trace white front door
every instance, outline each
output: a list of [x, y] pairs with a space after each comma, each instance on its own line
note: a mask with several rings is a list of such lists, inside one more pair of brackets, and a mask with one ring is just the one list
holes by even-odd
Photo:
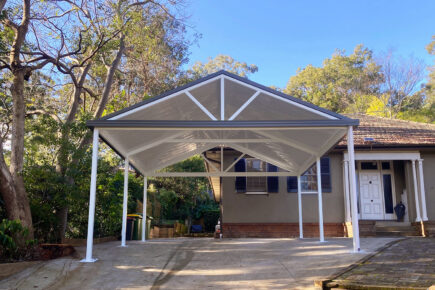
[[361, 202], [361, 218], [366, 219], [373, 220], [384, 219], [383, 200], [383, 196], [381, 192], [381, 187], [380, 172], [361, 172], [359, 175], [360, 190]]

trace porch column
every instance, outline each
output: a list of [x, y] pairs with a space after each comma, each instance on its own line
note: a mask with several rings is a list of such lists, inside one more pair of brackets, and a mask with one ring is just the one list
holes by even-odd
[[345, 221], [347, 222], [351, 222], [351, 209], [350, 205], [349, 186], [349, 162], [348, 160], [344, 160], [343, 164], [344, 170], [344, 177], [343, 175], [344, 182], [345, 202]]
[[423, 163], [423, 159], [418, 159], [419, 170], [420, 188], [421, 199], [422, 207], [422, 211], [423, 215], [422, 219], [423, 221], [427, 221], [428, 220], [427, 213], [426, 201], [425, 192], [424, 182]]
[[122, 227], [121, 238], [121, 247], [125, 247], [126, 245], [126, 237], [127, 217], [127, 212], [128, 192], [128, 182], [129, 164], [129, 160], [127, 156], [125, 159], [124, 182], [123, 203]]
[[412, 160], [412, 168], [413, 176], [414, 192], [416, 207], [416, 222], [421, 222], [420, 207], [418, 192], [417, 179], [416, 173], [415, 160]]
[[321, 170], [320, 158], [318, 157], [316, 161], [317, 177], [318, 197], [318, 204], [319, 222], [319, 226], [320, 242], [324, 242], [324, 234], [323, 215], [322, 195]]
[[86, 258], [80, 261], [82, 262], [94, 262], [97, 260], [92, 258], [93, 244], [93, 236], [94, 224], [95, 208], [96, 192], [97, 170], [98, 161], [99, 141], [99, 130], [94, 127], [93, 136], [92, 162], [91, 169], [90, 197], [89, 206], [88, 226], [87, 239]]
[[359, 227], [358, 220], [357, 197], [356, 184], [355, 161], [354, 150], [353, 127], [348, 125], [347, 142], [348, 151], [349, 159], [349, 171], [350, 191], [351, 211], [353, 239], [353, 244], [354, 252], [359, 252], [360, 250]]
[[143, 202], [143, 206], [142, 231], [142, 242], [145, 242], [146, 240], [146, 230], [147, 220], [146, 216], [147, 198], [147, 178], [145, 175], [144, 180], [144, 189]]
[[298, 205], [299, 223], [299, 235], [301, 240], [303, 237], [303, 225], [302, 206], [302, 201], [301, 188], [301, 184], [300, 175], [298, 175], [297, 178], [298, 199]]

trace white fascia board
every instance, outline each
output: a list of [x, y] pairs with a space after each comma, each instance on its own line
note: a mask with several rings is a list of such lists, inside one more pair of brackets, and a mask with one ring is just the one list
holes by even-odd
[[[355, 152], [355, 160], [416, 160], [420, 159], [420, 152], [418, 151], [394, 151], [388, 150], [390, 151], [381, 151], [359, 152]], [[344, 159], [345, 161], [349, 160], [348, 157], [348, 152], [344, 152]]]
[[248, 87], [256, 91], [258, 91], [262, 93], [277, 99], [288, 103], [303, 109], [322, 116], [327, 118], [336, 120], [337, 118], [328, 114], [324, 113], [313, 108], [308, 107], [304, 105], [282, 97], [258, 88], [249, 84], [243, 82], [233, 78], [227, 76], [223, 76], [223, 78], [227, 79], [227, 80], [235, 82], [246, 87]]
[[112, 117], [107, 120], [117, 120], [124, 117], [134, 113], [150, 107], [159, 103], [162, 102], [166, 101], [172, 98], [183, 94], [196, 88], [207, 84], [221, 78], [221, 76], [217, 76], [215, 77], [197, 84], [183, 90], [179, 91], [167, 96], [154, 101], [143, 105], [120, 114]]

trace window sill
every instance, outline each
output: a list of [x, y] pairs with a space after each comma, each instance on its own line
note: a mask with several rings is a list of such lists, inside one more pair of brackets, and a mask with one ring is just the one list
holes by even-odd
[[245, 194], [250, 195], [266, 195], [269, 193], [267, 192], [245, 192]]

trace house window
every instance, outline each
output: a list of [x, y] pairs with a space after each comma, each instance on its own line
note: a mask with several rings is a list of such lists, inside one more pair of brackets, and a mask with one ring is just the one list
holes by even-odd
[[[254, 194], [279, 193], [279, 176], [257, 176], [245, 177], [241, 176], [236, 178], [235, 183], [235, 188], [236, 192], [241, 193]], [[278, 167], [258, 159], [252, 158], [248, 158], [244, 159], [240, 159], [234, 166], [236, 172], [278, 172], [279, 168]]]
[[[246, 186], [246, 190], [249, 194], [249, 192], [256, 193], [266, 193], [267, 191], [267, 177], [263, 177], [257, 176], [259, 177], [247, 177]], [[258, 159], [251, 158], [247, 158], [246, 161], [246, 171], [249, 172], [266, 172], [266, 169], [267, 163]]]
[[[305, 172], [301, 177], [301, 193], [317, 193], [317, 167], [315, 163], [314, 165]], [[332, 190], [331, 184], [330, 167], [330, 162], [329, 157], [324, 157], [320, 159], [321, 168], [321, 172], [322, 192], [331, 192]], [[287, 178], [287, 191], [297, 193], [297, 177], [293, 176]]]

